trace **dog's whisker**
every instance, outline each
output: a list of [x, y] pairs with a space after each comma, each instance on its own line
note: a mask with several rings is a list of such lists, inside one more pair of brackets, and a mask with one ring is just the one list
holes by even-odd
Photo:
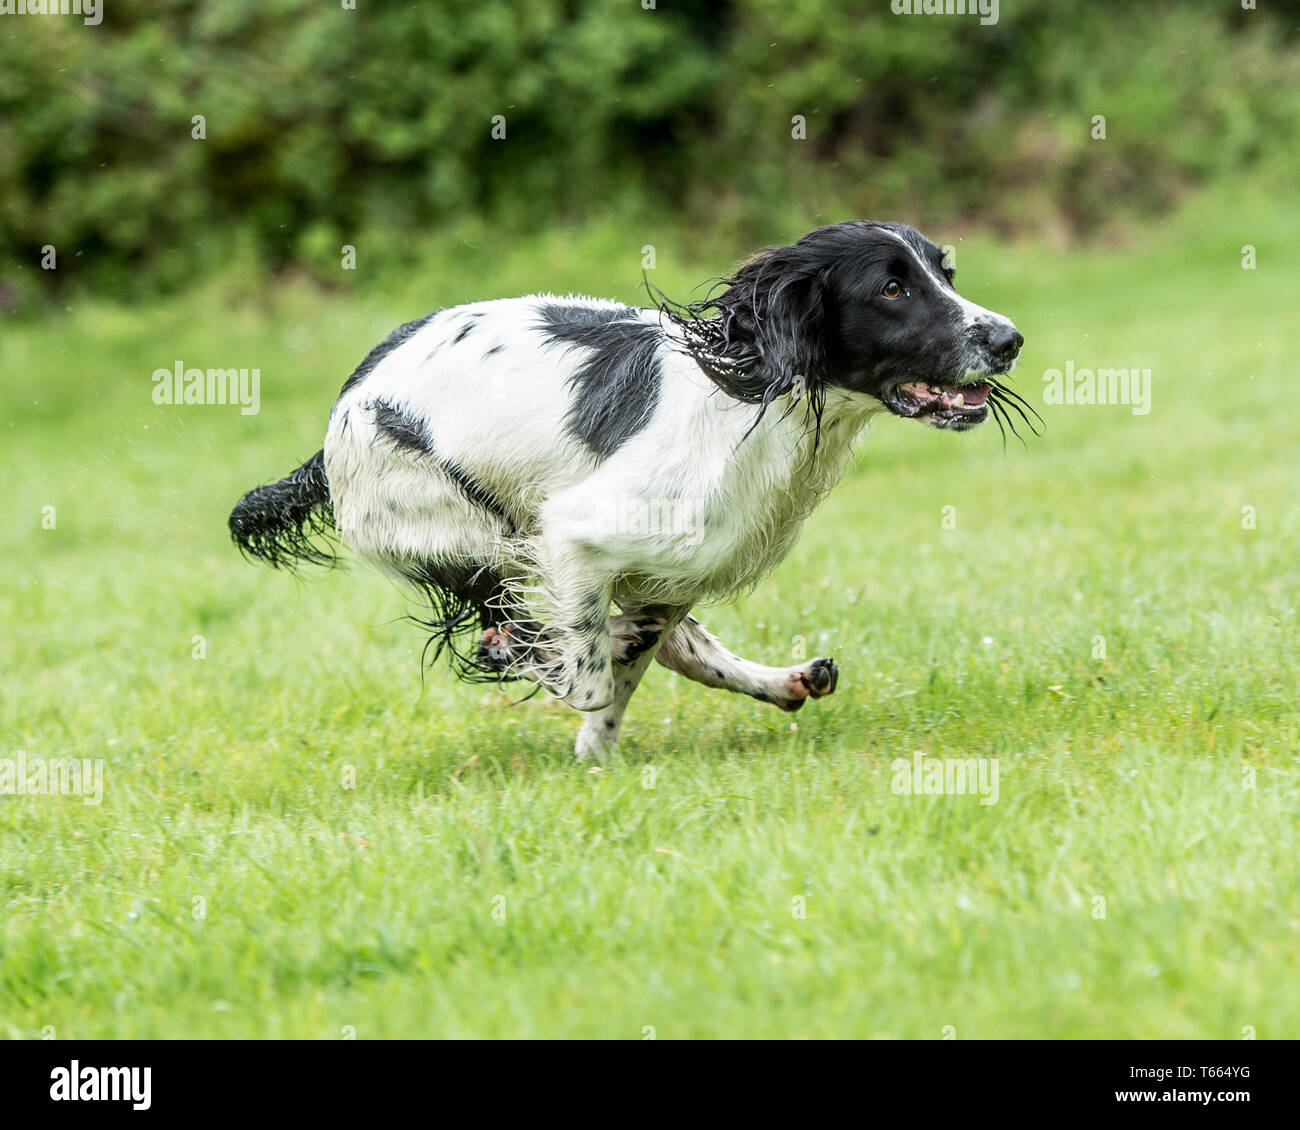
[[[1005, 408], [1014, 409], [1021, 417], [1033, 433], [1038, 437], [1041, 433], [1036, 425], [1025, 412], [1017, 401], [1005, 396], [1005, 389], [1002, 394], [996, 397]], [[1029, 406], [1029, 411], [1033, 411], [1032, 406]]]
[[[1045, 421], [1032, 405], [1022, 396], [997, 380], [988, 381], [996, 391], [996, 394], [1007, 398], [1008, 402], [1017, 403], [1034, 415], [1038, 422], [1045, 427]], [[1025, 417], [1036, 435], [1041, 435], [1036, 426]]]
[[1000, 413], [1008, 428], [1018, 441], [1022, 444], [1022, 448], [1027, 450], [1027, 446], [1024, 439], [1018, 431], [1012, 418], [1007, 410], [1007, 402], [995, 397], [990, 400], [990, 405], [996, 405], [996, 410]]
[[1002, 432], [1004, 454], [1006, 449], [1007, 435], [1008, 430], [1024, 447], [1024, 443], [1004, 407], [994, 401], [989, 402], [995, 413], [995, 417]]
[[1037, 419], [1038, 423], [1045, 426], [1045, 422], [1034, 406], [1018, 393], [1013, 390], [1002, 385], [998, 385], [1000, 392], [1011, 401], [1016, 402], [1033, 415]]
[[990, 400], [989, 405], [993, 417], [999, 428], [1001, 436], [1003, 449], [1005, 455], [1006, 447], [1006, 431], [1001, 419], [998, 407], [994, 401]]

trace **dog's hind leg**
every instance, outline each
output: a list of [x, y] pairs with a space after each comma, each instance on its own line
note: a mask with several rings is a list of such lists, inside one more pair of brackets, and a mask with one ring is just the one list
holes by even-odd
[[617, 656], [620, 637], [629, 642], [626, 661], [614, 660], [614, 699], [605, 707], [586, 714], [576, 739], [575, 753], [579, 761], [594, 758], [603, 763], [617, 748], [624, 714], [632, 696], [666, 636], [673, 630], [688, 610], [683, 607], [675, 609], [654, 608], [614, 617], [610, 621], [611, 634]]
[[821, 657], [793, 667], [775, 667], [758, 664], [732, 654], [693, 617], [688, 616], [668, 634], [655, 654], [655, 658], [661, 665], [704, 685], [750, 696], [791, 712], [800, 709], [808, 698], [829, 695], [837, 688], [838, 670], [833, 660]]

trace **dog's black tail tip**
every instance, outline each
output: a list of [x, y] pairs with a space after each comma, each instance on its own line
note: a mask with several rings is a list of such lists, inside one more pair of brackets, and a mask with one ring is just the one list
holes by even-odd
[[323, 450], [318, 452], [288, 476], [276, 482], [254, 488], [242, 497], [230, 515], [229, 526], [232, 538], [241, 551], [276, 568], [294, 568], [300, 564], [332, 566], [339, 561], [330, 539], [335, 531]]

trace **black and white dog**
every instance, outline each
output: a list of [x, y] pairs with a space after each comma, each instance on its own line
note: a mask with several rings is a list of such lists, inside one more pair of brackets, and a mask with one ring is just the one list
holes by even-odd
[[757, 582], [787, 554], [802, 523], [839, 477], [857, 434], [881, 410], [953, 431], [971, 428], [993, 412], [1001, 425], [1019, 399], [997, 378], [1012, 369], [1023, 339], [1010, 320], [961, 298], [938, 248], [908, 226], [847, 221], [816, 229], [792, 245], [763, 250], [693, 305], [637, 309], [610, 301], [545, 295], [489, 301], [446, 309], [400, 327], [368, 355], [347, 381], [331, 413], [324, 448], [288, 477], [245, 494], [229, 519], [234, 540], [244, 551], [275, 566], [336, 559], [320, 536], [336, 532], [360, 557], [416, 589], [433, 607], [426, 621], [436, 653], [447, 648], [462, 679], [529, 679], [585, 714], [576, 754], [602, 758], [615, 748], [627, 702], [652, 660], [694, 680], [792, 709], [836, 689], [837, 666], [826, 657], [791, 667], [764, 666], [732, 655], [688, 613], [697, 602], [726, 598]]

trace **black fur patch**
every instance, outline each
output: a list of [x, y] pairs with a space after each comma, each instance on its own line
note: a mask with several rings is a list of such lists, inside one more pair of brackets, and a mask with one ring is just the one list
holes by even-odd
[[424, 455], [434, 455], [434, 445], [423, 420], [394, 406], [377, 400], [372, 406], [376, 426], [400, 446]]
[[441, 311], [436, 311], [423, 317], [401, 325], [370, 351], [347, 380], [340, 393], [340, 398], [367, 376], [387, 354], [404, 343], [434, 318]]
[[451, 344], [455, 345], [459, 344], [471, 333], [474, 328], [476, 321], [482, 314], [471, 314], [467, 318]]
[[457, 463], [445, 459], [441, 465], [446, 474], [456, 483], [466, 497], [476, 505], [497, 517], [506, 527], [508, 532], [513, 535], [516, 531], [514, 523], [508, 512], [498, 498], [487, 488], [473, 480]]
[[255, 488], [244, 495], [233, 509], [228, 522], [232, 538], [241, 551], [276, 567], [295, 568], [299, 562], [331, 566], [338, 562], [329, 538], [335, 531], [327, 477], [324, 468], [324, 451], [319, 451], [288, 476], [276, 482]]
[[552, 340], [570, 347], [581, 346], [590, 351], [572, 376], [573, 402], [565, 419], [568, 430], [600, 458], [610, 455], [647, 424], [658, 402], [662, 374], [658, 354], [665, 337], [659, 327], [641, 319], [640, 312], [630, 307], [601, 307], [546, 302], [540, 309], [542, 331]]
[[412, 616], [411, 620], [431, 633], [421, 658], [426, 665], [433, 665], [445, 652], [457, 678], [470, 683], [511, 681], [516, 678], [485, 662], [477, 653], [481, 632], [508, 617], [503, 611], [504, 601], [501, 578], [487, 566], [469, 561], [426, 561], [412, 568], [407, 574], [409, 580], [423, 595], [432, 612], [428, 617]]
[[[433, 440], [424, 421], [410, 413], [383, 401], [376, 401], [371, 406], [377, 427], [399, 446], [432, 458], [438, 459]], [[505, 507], [492, 491], [476, 481], [453, 460], [439, 459], [438, 466], [451, 479], [470, 502], [497, 518], [512, 536], [516, 531], [514, 521]]]
[[504, 345], [498, 344], [486, 351], [483, 356], [484, 361], [500, 352], [504, 349]]

